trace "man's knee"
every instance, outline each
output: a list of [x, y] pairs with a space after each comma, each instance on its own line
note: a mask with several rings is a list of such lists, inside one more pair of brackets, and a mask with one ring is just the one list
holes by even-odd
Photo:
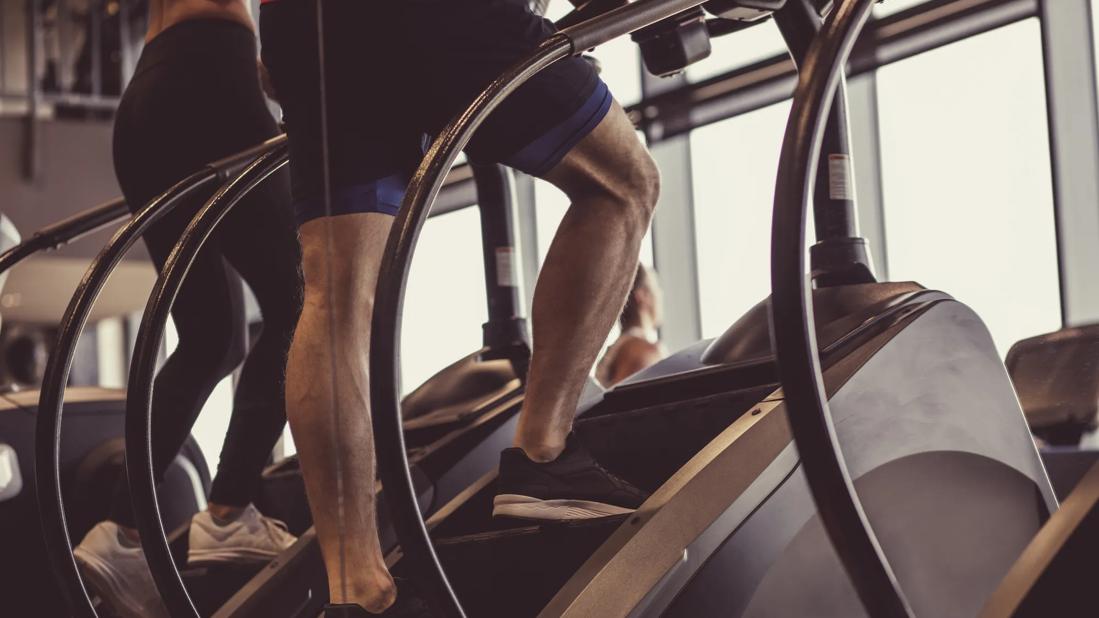
[[640, 152], [633, 157], [628, 168], [624, 169], [617, 180], [619, 184], [619, 191], [626, 195], [650, 216], [656, 205], [659, 198], [660, 188], [660, 172], [655, 162], [647, 150], [643, 146]]
[[371, 213], [340, 216], [331, 220], [318, 219], [308, 222], [301, 227], [302, 267], [304, 286], [304, 304], [307, 309], [344, 310], [368, 317], [374, 301], [377, 273], [392, 217], [381, 214]]
[[658, 168], [648, 151], [638, 138], [625, 113], [615, 104], [604, 120], [587, 136], [576, 145], [545, 178], [565, 192], [573, 202], [593, 201], [620, 210], [623, 215], [638, 218], [647, 224], [658, 200], [660, 188], [660, 176]]
[[350, 262], [355, 259], [354, 253], [336, 246], [329, 246], [322, 241], [307, 246], [303, 242], [303, 303], [305, 308], [329, 310], [335, 306], [351, 305], [360, 302], [368, 303], [373, 301], [372, 294], [364, 296], [366, 292], [354, 283], [354, 267]]

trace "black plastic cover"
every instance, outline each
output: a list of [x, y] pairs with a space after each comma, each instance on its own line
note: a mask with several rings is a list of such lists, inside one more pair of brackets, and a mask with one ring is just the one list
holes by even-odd
[[709, 56], [711, 52], [710, 36], [705, 21], [705, 14], [700, 8], [694, 8], [640, 30], [632, 35], [633, 40], [638, 43], [647, 70], [654, 75], [663, 77], [673, 75], [682, 71], [688, 66]]

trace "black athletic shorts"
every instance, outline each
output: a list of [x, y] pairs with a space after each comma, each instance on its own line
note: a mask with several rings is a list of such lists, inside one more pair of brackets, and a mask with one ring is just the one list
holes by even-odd
[[[422, 159], [427, 137], [437, 134], [450, 120], [468, 106], [485, 86], [556, 31], [552, 23], [532, 13], [518, 0], [323, 0], [324, 82], [327, 116], [327, 162], [332, 191], [332, 215], [376, 211], [395, 215], [409, 179]], [[476, 161], [500, 162], [538, 177], [546, 173], [604, 118], [611, 104], [611, 95], [592, 67], [580, 58], [563, 60], [532, 79], [506, 100], [479, 129], [466, 151]], [[269, 0], [262, 5], [260, 24], [263, 59], [284, 112], [291, 145], [290, 162], [294, 199], [299, 223], [324, 216], [325, 134], [322, 130], [320, 64], [316, 0]]]

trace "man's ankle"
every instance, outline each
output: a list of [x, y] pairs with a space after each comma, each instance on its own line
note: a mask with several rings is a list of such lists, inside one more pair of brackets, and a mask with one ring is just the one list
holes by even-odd
[[548, 463], [557, 459], [566, 448], [566, 436], [559, 439], [555, 437], [535, 437], [520, 435], [515, 436], [514, 446], [520, 448], [530, 460], [539, 463]]
[[382, 613], [395, 603], [397, 598], [397, 587], [395, 582], [387, 571], [383, 570], [366, 577], [363, 581], [347, 585], [345, 594], [342, 590], [331, 592], [332, 603], [353, 603], [361, 606], [371, 613]]

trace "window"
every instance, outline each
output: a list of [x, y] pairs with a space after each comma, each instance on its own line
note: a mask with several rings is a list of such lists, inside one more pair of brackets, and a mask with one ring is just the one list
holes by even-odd
[[431, 218], [425, 224], [416, 249], [408, 280], [401, 333], [402, 389], [404, 393], [410, 392], [442, 368], [480, 348], [482, 343], [482, 325], [487, 319], [486, 297], [481, 250], [479, 214], [477, 208], [468, 208]]
[[641, 63], [639, 49], [629, 36], [621, 36], [595, 49], [592, 53], [599, 61], [601, 66], [600, 76], [607, 84], [615, 98], [621, 105], [626, 106], [638, 102], [641, 98]]
[[770, 293], [769, 267], [770, 227], [778, 159], [790, 104], [783, 102], [694, 131], [691, 135], [691, 146], [702, 334], [704, 338], [718, 336], [740, 316]]
[[1060, 328], [1060, 309], [1058, 271], [1039, 23], [1034, 18], [879, 69], [878, 76], [887, 255], [892, 280], [912, 280], [950, 293], [982, 315], [1002, 354], [1020, 338]]

